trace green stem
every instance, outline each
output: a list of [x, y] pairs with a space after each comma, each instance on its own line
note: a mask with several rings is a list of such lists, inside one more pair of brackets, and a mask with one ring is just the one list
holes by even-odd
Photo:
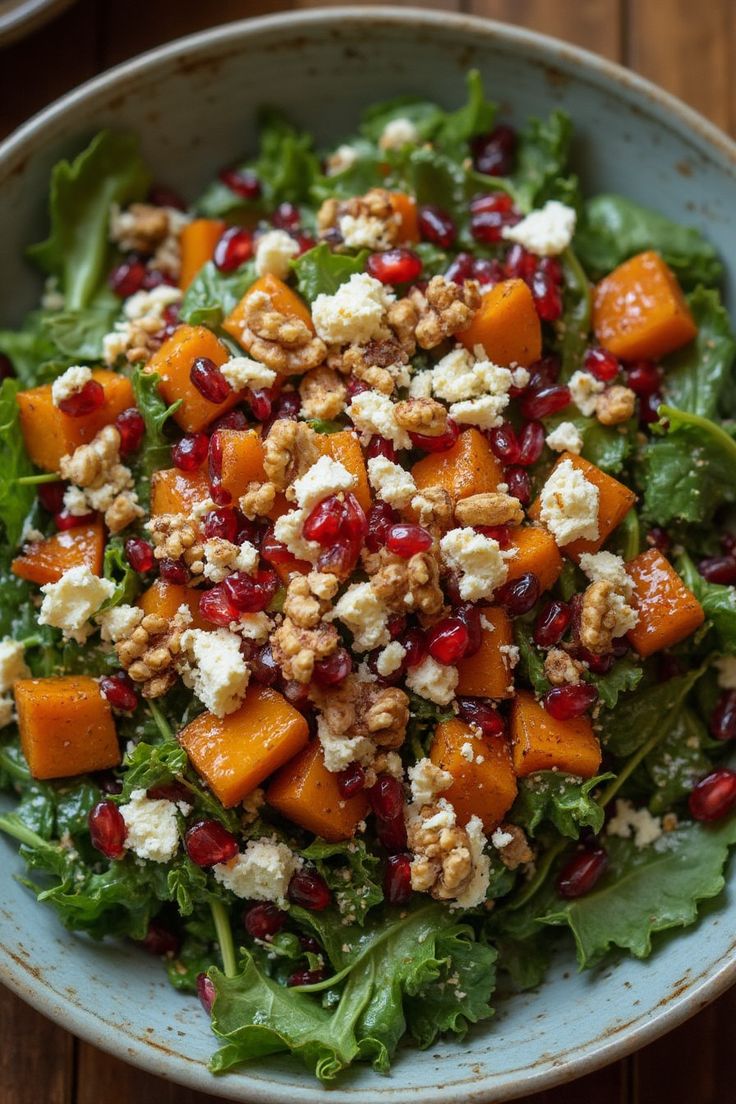
[[561, 836], [549, 849], [540, 861], [534, 876], [508, 906], [510, 911], [515, 911], [524, 905], [538, 892], [545, 880], [555, 860], [572, 841]]
[[0, 829], [23, 844], [41, 850], [50, 848], [57, 850], [57, 846], [44, 839], [24, 825], [18, 816], [14, 814], [0, 816]]
[[709, 434], [722, 449], [730, 454], [731, 460], [736, 464], [736, 441], [725, 431], [719, 426], [710, 420], [702, 416], [680, 410], [667, 405], [661, 405], [658, 409], [659, 418], [667, 418], [682, 424], [696, 426]]
[[610, 803], [621, 787], [643, 760], [661, 741], [669, 730], [669, 726], [664, 725], [648, 739], [637, 752], [632, 755], [621, 770], [597, 798], [598, 803], [603, 807]]
[[633, 559], [639, 554], [640, 542], [640, 529], [638, 516], [635, 510], [630, 510], [621, 524], [621, 528], [624, 536], [623, 545], [623, 558], [627, 562]]
[[7, 755], [5, 748], [0, 748], [0, 767], [8, 773], [14, 779], [21, 782], [26, 782], [30, 781], [30, 773], [27, 769]]
[[232, 932], [227, 910], [223, 902], [215, 900], [210, 902], [210, 906], [221, 956], [223, 968], [226, 977], [231, 978], [237, 974], [237, 962]]
[[148, 707], [151, 714], [162, 737], [167, 740], [173, 738], [173, 731], [158, 706], [153, 700], [148, 700]]
[[60, 477], [59, 473], [40, 473], [33, 475], [19, 477], [13, 481], [19, 485], [34, 485], [55, 482], [59, 481]]

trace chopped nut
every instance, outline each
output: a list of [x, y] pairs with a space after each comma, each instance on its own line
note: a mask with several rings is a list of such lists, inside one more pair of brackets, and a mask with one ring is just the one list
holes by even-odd
[[149, 527], [154, 547], [154, 557], [158, 560], [168, 559], [183, 560], [193, 574], [204, 574], [204, 549], [200, 536], [199, 527], [183, 514], [164, 514], [150, 518]]
[[301, 628], [287, 615], [271, 636], [270, 641], [273, 657], [285, 678], [305, 684], [310, 682], [315, 662], [325, 658], [334, 652], [339, 643], [339, 636], [333, 624], [321, 623], [313, 628]]
[[284, 614], [291, 619], [294, 624], [301, 628], [313, 628], [319, 624], [323, 614], [328, 607], [328, 603], [324, 603], [312, 594], [308, 580], [304, 575], [295, 574], [289, 581], [283, 607]]
[[579, 684], [583, 665], [574, 659], [561, 648], [551, 648], [547, 653], [544, 663], [544, 675], [553, 686], [561, 686], [567, 684]]
[[330, 573], [318, 571], [311, 571], [306, 577], [311, 592], [317, 597], [327, 602], [334, 598], [339, 588], [339, 579]]
[[468, 279], [460, 286], [442, 276], [433, 276], [424, 292], [415, 287], [409, 293], [420, 315], [415, 332], [417, 342], [424, 349], [434, 348], [447, 338], [467, 328], [480, 305], [481, 297], [477, 282]]
[[375, 744], [385, 749], [395, 749], [403, 744], [409, 718], [408, 697], [401, 689], [389, 687], [382, 687], [374, 682], [361, 681], [355, 674], [349, 674], [339, 687], [324, 691], [316, 687], [311, 688], [311, 696], [320, 711], [324, 722], [332, 735], [338, 738], [370, 737]]
[[601, 424], [608, 426], [614, 426], [627, 421], [633, 416], [635, 405], [635, 393], [626, 386], [615, 385], [606, 389], [596, 398], [595, 407], [596, 417]]
[[612, 606], [612, 599], [617, 592], [613, 584], [607, 580], [600, 580], [589, 585], [583, 595], [580, 624], [580, 640], [583, 646], [596, 655], [604, 654], [611, 651], [613, 638], [612, 631], [615, 626], [616, 616]]
[[277, 492], [275, 485], [269, 481], [263, 483], [253, 482], [249, 483], [245, 493], [239, 500], [239, 506], [247, 518], [252, 519], [258, 516], [267, 516], [273, 508]]
[[473, 495], [459, 501], [455, 507], [455, 517], [462, 526], [484, 526], [519, 525], [523, 521], [524, 512], [519, 500], [508, 494], [497, 492], [486, 492]]
[[264, 292], [255, 292], [247, 297], [239, 342], [252, 357], [278, 372], [285, 375], [302, 374], [319, 365], [324, 361], [327, 349], [322, 340], [316, 337], [306, 322], [296, 315], [286, 315], [276, 309], [269, 295]]
[[406, 694], [398, 688], [390, 687], [386, 688], [373, 688], [368, 695], [369, 701], [364, 717], [365, 727], [376, 744], [385, 748], [392, 749], [403, 745], [409, 717], [408, 699]]
[[444, 806], [439, 802], [422, 807], [419, 816], [408, 818], [407, 827], [408, 846], [415, 854], [411, 868], [411, 885], [416, 891], [429, 892], [435, 899], [444, 900], [455, 898], [469, 885], [473, 874], [473, 865], [470, 842], [466, 830], [454, 824], [450, 826], [442, 824], [432, 827], [425, 826], [441, 813]]
[[515, 870], [518, 866], [532, 861], [534, 857], [523, 829], [511, 823], [502, 823], [497, 831], [506, 835], [510, 835], [512, 839], [499, 848], [498, 852], [502, 862], [509, 870]]
[[63, 478], [83, 488], [99, 485], [100, 481], [106, 481], [106, 476], [119, 461], [120, 456], [119, 452], [121, 440], [119, 432], [114, 425], [107, 425], [100, 430], [89, 444], [79, 446], [73, 453], [62, 456], [60, 462], [60, 473]]
[[121, 212], [117, 207], [113, 209], [110, 222], [110, 240], [117, 244], [122, 252], [132, 252], [148, 255], [152, 254], [169, 234], [169, 211], [165, 208], [144, 203], [134, 203], [126, 210]]
[[301, 414], [306, 419], [333, 419], [343, 412], [347, 396], [347, 388], [335, 371], [330, 368], [323, 366], [311, 370], [302, 377], [299, 388], [302, 405]]
[[137, 495], [133, 492], [126, 490], [117, 495], [105, 512], [104, 517], [105, 523], [112, 534], [118, 533], [134, 522], [138, 518], [143, 516], [144, 512], [137, 501]]
[[435, 619], [444, 609], [444, 596], [439, 583], [439, 566], [436, 558], [431, 551], [419, 553], [405, 560], [384, 548], [376, 553], [364, 555], [364, 566], [376, 595], [392, 613], [418, 612], [422, 618]]
[[395, 404], [394, 411], [396, 420], [399, 425], [408, 431], [432, 437], [440, 436], [447, 431], [447, 410], [442, 404], [431, 398], [412, 398]]
[[112, 534], [121, 531], [144, 513], [138, 502], [130, 469], [120, 462], [120, 433], [114, 425], [107, 425], [102, 428], [88, 444], [80, 445], [73, 453], [62, 456], [60, 460], [60, 472], [63, 478], [68, 479], [72, 485], [65, 493], [65, 504], [72, 513], [95, 511], [103, 511], [106, 523]]
[[311, 428], [302, 422], [297, 422], [290, 419], [277, 419], [273, 424], [264, 442], [264, 469], [267, 476], [277, 491], [284, 491], [316, 462], [320, 455], [316, 443], [316, 434]]
[[343, 201], [332, 198], [323, 201], [317, 216], [317, 227], [321, 238], [334, 239], [336, 233], [352, 248], [389, 249], [398, 242], [401, 234], [402, 223], [392, 204], [390, 192], [381, 188], [374, 188], [362, 196], [355, 196]]
[[177, 677], [175, 661], [181, 650], [181, 637], [192, 619], [188, 611], [184, 606], [170, 620], [156, 615], [146, 615], [127, 637], [119, 638], [115, 645], [115, 651], [119, 662], [133, 681], [142, 683], [142, 693], [145, 698], [152, 699], [160, 696], [173, 686]]
[[427, 529], [436, 537], [440, 537], [453, 526], [453, 500], [449, 493], [443, 488], [439, 486], [430, 486], [417, 493], [411, 500], [409, 511], [410, 515], [423, 527]]

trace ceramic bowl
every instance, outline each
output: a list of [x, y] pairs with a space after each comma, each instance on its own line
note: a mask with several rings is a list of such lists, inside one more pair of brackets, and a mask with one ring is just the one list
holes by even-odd
[[[265, 18], [215, 29], [152, 52], [90, 82], [41, 113], [0, 148], [0, 325], [11, 325], [36, 300], [39, 280], [23, 262], [23, 246], [43, 235], [48, 172], [58, 157], [73, 154], [102, 125], [137, 129], [156, 177], [194, 196], [219, 166], [230, 162], [252, 145], [254, 108], [263, 101], [277, 103], [324, 141], [349, 133], [365, 104], [400, 93], [425, 93], [450, 106], [462, 99], [464, 71], [476, 65], [505, 115], [516, 121], [562, 106], [575, 121], [575, 162], [588, 192], [619, 191], [701, 229], [717, 244], [727, 261], [736, 254], [736, 146], [687, 108], [637, 77], [595, 57], [551, 39], [468, 17], [424, 11], [334, 8]], [[732, 896], [709, 906], [696, 927], [659, 942], [656, 953], [644, 963], [626, 958], [597, 971], [577, 974], [572, 954], [559, 958], [541, 990], [502, 1003], [495, 1020], [471, 1033], [463, 1043], [444, 1042], [425, 1052], [402, 1049], [388, 1078], [362, 1067], [344, 1077], [331, 1097], [347, 1104], [430, 1104], [508, 1100], [578, 1076], [640, 1047], [699, 1010], [736, 979], [736, 902]], [[256, 1104], [280, 1104], [298, 1097], [305, 1104], [325, 1101], [325, 1091], [291, 1058], [270, 1059], [214, 1081], [205, 1068], [214, 1042], [198, 1003], [171, 990], [157, 964], [130, 946], [93, 943], [68, 933], [11, 876], [21, 870], [12, 842], [0, 841], [3, 874], [0, 913], [0, 962], [5, 982], [37, 1008], [87, 1040], [153, 1072], [198, 1090]]]

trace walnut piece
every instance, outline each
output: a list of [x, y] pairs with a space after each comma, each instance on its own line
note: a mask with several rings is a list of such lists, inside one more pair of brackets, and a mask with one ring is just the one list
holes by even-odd
[[479, 287], [476, 281], [466, 280], [461, 286], [438, 275], [431, 279], [424, 292], [415, 287], [409, 293], [420, 315], [415, 332], [417, 342], [424, 349], [434, 348], [447, 338], [467, 328], [472, 320], [481, 302]]
[[[317, 227], [321, 238], [339, 242], [345, 238], [349, 246], [368, 247], [377, 250], [387, 250], [399, 242], [402, 230], [402, 222], [393, 205], [390, 192], [381, 188], [373, 188], [362, 196], [355, 196], [345, 200], [329, 198], [323, 202], [317, 215]], [[351, 236], [357, 232], [369, 236], [360, 241]]]
[[329, 603], [320, 601], [312, 592], [307, 577], [296, 573], [290, 579], [288, 585], [283, 607], [284, 615], [300, 628], [310, 629], [316, 627], [329, 607]]
[[455, 507], [455, 518], [463, 526], [482, 526], [519, 525], [523, 521], [524, 511], [518, 499], [510, 495], [499, 492], [484, 492], [459, 500]]
[[377, 745], [386, 749], [395, 749], [403, 744], [409, 719], [408, 697], [401, 689], [393, 687], [384, 688], [369, 684], [371, 688], [368, 693], [367, 709], [363, 718], [366, 730]]
[[445, 489], [439, 486], [430, 486], [418, 492], [412, 499], [408, 511], [409, 515], [436, 537], [444, 535], [453, 525], [453, 499]]
[[311, 370], [303, 376], [299, 386], [301, 401], [301, 413], [304, 418], [329, 420], [334, 419], [344, 411], [347, 395], [347, 388], [335, 371], [325, 365]]
[[180, 230], [189, 218], [176, 209], [143, 203], [133, 203], [124, 212], [113, 206], [110, 221], [110, 238], [125, 253], [133, 252], [149, 257], [151, 268], [164, 271], [174, 277], [178, 277], [181, 265]]
[[152, 614], [145, 615], [129, 636], [121, 638], [115, 643], [115, 651], [119, 662], [133, 681], [142, 683], [142, 693], [145, 698], [151, 699], [159, 697], [172, 687], [177, 677], [176, 661], [181, 651], [181, 637], [192, 619], [188, 610], [179, 610], [171, 619]]
[[601, 424], [608, 426], [614, 426], [627, 421], [633, 416], [635, 405], [635, 393], [626, 386], [616, 385], [606, 389], [597, 397], [595, 407], [596, 417]]
[[296, 315], [284, 314], [275, 308], [270, 296], [264, 292], [253, 292], [246, 300], [241, 328], [240, 343], [252, 357], [283, 375], [301, 375], [324, 362], [327, 350], [323, 341], [315, 336], [305, 321]]
[[149, 524], [154, 550], [154, 557], [158, 560], [183, 560], [193, 575], [204, 575], [204, 549], [198, 525], [183, 514], [163, 514], [151, 518]]
[[413, 432], [432, 437], [443, 435], [447, 429], [447, 410], [442, 404], [431, 398], [412, 398], [394, 404], [394, 416], [398, 425], [409, 432]]
[[532, 861], [534, 856], [525, 833], [520, 827], [511, 823], [502, 823], [498, 831], [513, 838], [502, 847], [497, 849], [502, 862], [509, 870], [515, 870], [521, 865]]
[[319, 457], [315, 431], [302, 422], [281, 418], [274, 422], [264, 442], [264, 469], [267, 477], [278, 491], [284, 491], [313, 465]]
[[584, 592], [580, 621], [580, 640], [582, 645], [595, 655], [607, 654], [612, 649], [613, 633], [617, 619], [614, 603], [618, 593], [613, 583], [608, 580], [600, 580], [589, 585]]
[[574, 659], [561, 648], [550, 648], [546, 655], [544, 663], [544, 675], [553, 686], [561, 686], [567, 684], [576, 684], [580, 682], [583, 665]]
[[407, 833], [408, 845], [414, 856], [411, 867], [411, 882], [413, 890], [430, 893], [437, 900], [447, 900], [458, 897], [469, 884], [474, 872], [470, 843], [466, 830], [456, 825], [446, 826], [426, 827], [426, 823], [443, 811], [443, 804], [438, 803], [422, 807], [418, 816], [410, 816], [407, 820]]
[[277, 492], [275, 485], [269, 481], [262, 483], [254, 481], [248, 484], [245, 494], [239, 499], [239, 506], [247, 518], [251, 520], [258, 516], [267, 516], [271, 511], [274, 505]]
[[363, 560], [365, 569], [370, 578], [371, 586], [384, 605], [393, 613], [404, 613], [415, 610], [428, 623], [444, 611], [444, 597], [439, 581], [439, 565], [432, 551], [418, 553], [406, 560], [383, 548], [379, 552], [364, 555]]
[[350, 674], [338, 687], [325, 691], [313, 686], [310, 693], [331, 733], [338, 738], [369, 737], [378, 746], [386, 750], [399, 748], [404, 742], [409, 716], [408, 697], [402, 690], [392, 687], [382, 687], [374, 682], [361, 681], [355, 674]]
[[301, 628], [287, 615], [270, 637], [271, 650], [275, 661], [280, 668], [285, 678], [304, 684], [310, 683], [315, 662], [325, 658], [335, 651], [339, 643], [339, 636], [334, 625], [322, 622], [313, 628]]
[[70, 493], [76, 508], [72, 508], [72, 512], [102, 511], [108, 528], [113, 534], [121, 531], [144, 513], [138, 502], [130, 469], [120, 462], [120, 433], [114, 425], [107, 425], [102, 428], [88, 444], [81, 445], [72, 453], [61, 457], [59, 466], [62, 477], [69, 480], [74, 486], [68, 489], [64, 499], [67, 506]]

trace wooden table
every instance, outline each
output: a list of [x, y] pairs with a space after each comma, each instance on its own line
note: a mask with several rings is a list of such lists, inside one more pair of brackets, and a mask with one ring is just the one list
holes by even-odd
[[[736, 9], [731, 0], [708, 0], [695, 9], [685, 0], [432, 0], [423, 6], [454, 9], [514, 23], [557, 36], [627, 65], [678, 95], [726, 130], [736, 132]], [[166, 41], [213, 24], [294, 7], [316, 6], [305, 0], [209, 0], [122, 0], [81, 0], [49, 26], [0, 52], [0, 136], [6, 133], [61, 94], [109, 66]], [[142, 1073], [78, 1040], [31, 1010], [7, 992], [0, 991], [0, 1104], [206, 1104], [217, 1098], [191, 1092]], [[730, 1104], [736, 1099], [732, 1032], [736, 1016], [736, 987], [687, 1024], [632, 1057], [559, 1089], [526, 1098], [527, 1104]]]

